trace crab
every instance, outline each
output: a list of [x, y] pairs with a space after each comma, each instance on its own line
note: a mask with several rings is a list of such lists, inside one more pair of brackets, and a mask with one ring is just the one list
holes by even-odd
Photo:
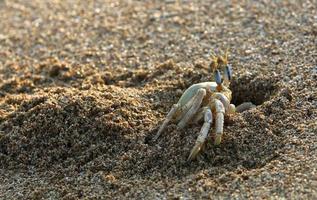
[[[204, 123], [201, 129], [194, 146], [189, 155], [187, 160], [191, 160], [195, 159], [203, 147], [205, 141], [209, 134], [209, 131], [214, 121], [215, 126], [214, 129], [214, 144], [219, 145], [222, 140], [224, 120], [224, 115], [229, 115], [235, 113], [236, 109], [235, 105], [230, 103], [233, 94], [229, 88], [232, 75], [232, 68], [230, 64], [228, 64], [228, 51], [222, 56], [218, 56], [212, 55], [212, 60], [210, 64], [214, 76], [215, 82], [203, 82], [192, 85], [183, 93], [178, 102], [179, 103], [174, 104], [153, 139], [155, 142], [159, 137], [167, 126], [169, 122], [178, 123], [177, 126], [181, 129], [190, 123], [197, 123], [203, 119]], [[224, 75], [222, 80], [221, 71]]]

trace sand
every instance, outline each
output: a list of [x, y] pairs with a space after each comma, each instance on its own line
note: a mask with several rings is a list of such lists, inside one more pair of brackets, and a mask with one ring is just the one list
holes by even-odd
[[[15, 1], [0, 1], [0, 199], [189, 199], [193, 198], [212, 199], [317, 199], [317, 1], [188, 1], [89, 1], [53, 0]], [[225, 121], [223, 143], [219, 146], [214, 146], [209, 138], [205, 151], [193, 162], [186, 161], [202, 124], [190, 125], [181, 131], [172, 123], [155, 143], [152, 139], [167, 113], [186, 88], [195, 83], [213, 80], [209, 66], [211, 51], [219, 53], [229, 48], [229, 59], [234, 71], [231, 87], [233, 94], [233, 103], [237, 105], [249, 101], [257, 105], [255, 108], [227, 117]]]

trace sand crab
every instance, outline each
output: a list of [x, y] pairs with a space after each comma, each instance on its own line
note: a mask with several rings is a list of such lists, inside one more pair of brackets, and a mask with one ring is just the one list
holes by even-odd
[[[218, 146], [221, 142], [223, 133], [224, 117], [225, 114], [230, 114], [234, 113], [236, 109], [234, 104], [230, 104], [232, 93], [229, 87], [232, 74], [232, 69], [230, 64], [228, 64], [228, 52], [223, 56], [217, 56], [213, 55], [210, 66], [214, 75], [215, 82], [205, 82], [194, 84], [187, 89], [180, 98], [177, 104], [174, 104], [159, 129], [153, 140], [157, 140], [170, 121], [178, 123], [178, 128], [183, 128], [188, 124], [193, 122], [195, 123], [204, 118], [204, 122], [194, 146], [187, 160], [192, 160], [196, 158], [202, 147], [209, 133], [209, 131], [214, 119], [215, 127], [214, 144]], [[220, 71], [223, 71], [223, 79], [222, 79]]]

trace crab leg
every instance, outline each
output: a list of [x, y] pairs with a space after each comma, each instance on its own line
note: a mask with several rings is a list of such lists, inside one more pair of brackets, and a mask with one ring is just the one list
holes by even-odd
[[204, 98], [206, 94], [206, 90], [202, 88], [200, 89], [199, 89], [193, 98], [194, 98], [192, 104], [191, 108], [189, 109], [178, 124], [179, 129], [180, 128], [184, 128], [188, 122], [194, 115], [198, 110], [199, 109], [203, 99]]
[[193, 105], [194, 100], [195, 102], [196, 95], [194, 95], [186, 104], [180, 107], [180, 110], [178, 115], [176, 116], [175, 121], [180, 121], [183, 117], [189, 110]]
[[208, 108], [209, 107], [202, 107], [204, 108], [200, 108], [197, 113], [194, 117], [192, 121], [193, 123], [197, 123], [202, 119], [204, 118], [204, 115], [206, 111]]
[[224, 107], [226, 112], [229, 113], [230, 113], [230, 114], [235, 112], [235, 108], [234, 104], [230, 104], [230, 102], [226, 96], [223, 94], [218, 92], [214, 94], [214, 96], [215, 98], [220, 100], [222, 103]]
[[195, 145], [191, 151], [191, 152], [187, 160], [191, 160], [195, 159], [201, 148], [204, 143], [205, 140], [208, 135], [209, 130], [212, 122], [212, 113], [210, 109], [211, 108], [209, 108], [205, 110], [204, 117], [204, 123], [200, 131], [200, 133], [196, 140]]
[[216, 99], [214, 101], [215, 110], [216, 114], [215, 119], [215, 140], [214, 144], [217, 145], [219, 145], [221, 142], [223, 132], [224, 116], [225, 110], [224, 106], [220, 100]]
[[239, 112], [240, 113], [245, 111], [256, 107], [252, 102], [245, 102], [236, 107], [236, 112]]
[[175, 114], [179, 109], [180, 105], [178, 104], [174, 104], [169, 112], [166, 117], [163, 123], [159, 129], [157, 133], [153, 139], [154, 141], [158, 139], [158, 138], [161, 134], [168, 124], [172, 119]]

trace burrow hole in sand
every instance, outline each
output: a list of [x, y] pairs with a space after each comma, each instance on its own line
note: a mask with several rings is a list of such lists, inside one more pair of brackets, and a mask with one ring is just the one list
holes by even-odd
[[270, 99], [272, 95], [276, 93], [278, 88], [277, 86], [277, 82], [276, 78], [272, 78], [261, 76], [240, 76], [242, 77], [234, 78], [231, 82], [230, 88], [232, 92], [232, 100], [231, 102], [237, 106], [245, 102], [251, 102], [257, 106], [262, 104]]

